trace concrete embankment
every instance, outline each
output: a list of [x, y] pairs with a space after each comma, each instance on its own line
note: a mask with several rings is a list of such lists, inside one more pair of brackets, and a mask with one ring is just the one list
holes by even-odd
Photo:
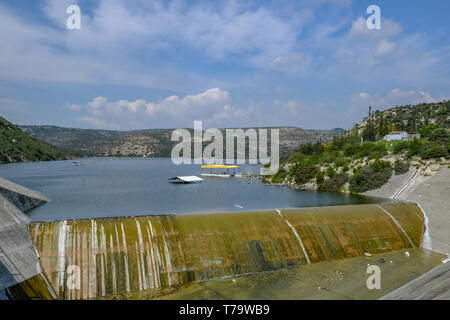
[[427, 215], [429, 220], [430, 229], [430, 233], [432, 241], [432, 249], [449, 255], [450, 251], [450, 168], [442, 168], [431, 176], [418, 176], [395, 198], [404, 201], [413, 201], [420, 204]]
[[412, 167], [407, 174], [392, 178], [390, 182], [381, 188], [367, 193], [372, 196], [389, 198], [404, 201], [409, 201], [420, 204], [425, 212], [429, 220], [429, 230], [432, 242], [432, 249], [445, 254], [450, 254], [450, 169], [445, 167], [438, 167], [439, 170], [418, 171]]
[[382, 297], [381, 300], [450, 300], [450, 264], [448, 262], [439, 266], [401, 287]]
[[152, 216], [62, 221], [33, 223], [30, 228], [33, 240], [40, 254], [43, 270], [59, 297], [65, 299], [126, 298], [145, 292], [148, 298], [164, 295], [190, 283], [294, 268], [321, 262], [331, 261], [420, 247], [425, 233], [424, 217], [419, 207], [411, 203], [387, 203], [378, 205], [341, 206], [238, 213]]
[[29, 210], [36, 206], [46, 202], [45, 198], [32, 191], [0, 178], [0, 300], [4, 299], [19, 298], [23, 299], [30, 298], [43, 298], [47, 299], [52, 298], [52, 291], [41, 272], [37, 251], [32, 243], [29, 231], [30, 219], [19, 208], [23, 210]]

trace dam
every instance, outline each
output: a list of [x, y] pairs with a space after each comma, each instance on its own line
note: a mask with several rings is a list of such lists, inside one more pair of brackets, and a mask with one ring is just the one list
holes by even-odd
[[407, 250], [412, 252], [422, 247], [426, 228], [424, 215], [418, 205], [411, 203], [383, 203], [358, 205], [207, 214], [163, 215], [35, 222], [30, 225], [31, 238], [37, 249], [44, 274], [60, 299], [131, 299], [144, 296], [148, 299], [163, 297], [183, 290], [193, 284], [212, 282], [222, 279], [263, 274], [270, 272], [306, 268], [326, 262], [343, 261], [369, 256]]
[[[0, 182], [0, 299], [65, 299], [69, 300], [98, 299], [377, 299], [394, 291], [403, 285], [407, 285], [420, 276], [441, 265], [443, 255], [429, 250], [431, 246], [427, 218], [419, 205], [408, 202], [394, 202], [371, 204], [347, 205], [200, 214], [171, 214], [32, 222], [26, 212], [47, 202], [47, 198], [36, 192], [3, 179]], [[378, 292], [370, 291], [365, 287], [367, 265], [378, 264], [383, 272], [383, 289]]]

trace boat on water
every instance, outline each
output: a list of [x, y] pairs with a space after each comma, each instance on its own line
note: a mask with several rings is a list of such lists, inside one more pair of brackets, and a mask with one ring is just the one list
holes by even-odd
[[226, 178], [237, 177], [243, 177], [243, 175], [241, 174], [236, 174], [236, 169], [240, 168], [238, 167], [240, 166], [233, 165], [204, 165], [200, 168], [206, 169], [210, 169], [210, 173], [202, 173], [201, 176], [214, 177]]
[[203, 179], [196, 176], [176, 176], [178, 177], [174, 177], [167, 180], [172, 183], [184, 184], [189, 183], [199, 183], [203, 181]]

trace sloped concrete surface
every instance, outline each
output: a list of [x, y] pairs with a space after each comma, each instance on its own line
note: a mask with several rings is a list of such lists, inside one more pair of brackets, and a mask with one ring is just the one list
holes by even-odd
[[4, 196], [0, 195], [0, 289], [4, 289], [24, 281], [40, 273], [37, 255], [31, 240], [28, 227], [30, 222], [29, 218], [9, 202]]
[[29, 210], [48, 201], [46, 198], [38, 193], [4, 179], [0, 179], [0, 290], [16, 285], [37, 275], [41, 272], [37, 254], [29, 232], [30, 218], [21, 211]]
[[432, 249], [446, 254], [450, 253], [450, 168], [441, 168], [437, 173], [430, 177], [421, 178], [418, 183], [414, 183], [409, 186], [402, 192], [398, 195], [397, 199], [410, 201], [421, 204], [430, 221], [430, 231], [432, 242]]
[[419, 277], [407, 284], [381, 298], [381, 300], [450, 300], [450, 263], [446, 263], [438, 267]]
[[4, 197], [21, 211], [26, 212], [45, 203], [49, 201], [46, 197], [39, 193], [17, 184], [2, 178], [0, 178], [0, 194], [4, 196]]

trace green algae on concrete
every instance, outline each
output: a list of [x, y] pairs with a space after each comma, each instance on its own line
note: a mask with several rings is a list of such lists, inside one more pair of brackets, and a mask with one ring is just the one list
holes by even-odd
[[[187, 300], [202, 300], [209, 299], [220, 300], [224, 299], [229, 300], [323, 300], [327, 299], [340, 300], [356, 299], [361, 300], [370, 300], [377, 299], [411, 281], [435, 267], [440, 265], [443, 255], [420, 248], [409, 250], [404, 249], [381, 254], [376, 254], [371, 257], [362, 256], [353, 258], [316, 263], [289, 270], [276, 271], [246, 276], [214, 280], [206, 282], [197, 282], [173, 293], [156, 297], [156, 299]], [[366, 273], [368, 265], [376, 265], [380, 267], [381, 273], [381, 289], [367, 289], [366, 280], [371, 275]], [[155, 299], [155, 297], [146, 296], [139, 293], [129, 299]], [[381, 258], [387, 261], [382, 263], [377, 260]], [[408, 250], [409, 256], [404, 254]]]
[[[42, 268], [61, 299], [91, 299], [111, 297], [132, 297], [142, 293], [149, 297], [168, 294], [195, 282], [288, 269], [326, 261], [334, 261], [361, 256], [367, 253], [375, 254], [420, 247], [423, 235], [423, 216], [417, 205], [406, 203], [392, 204], [345, 206], [233, 213], [187, 215], [170, 215], [59, 221], [33, 224], [30, 228], [33, 240], [40, 254]], [[80, 287], [68, 287], [67, 281], [73, 273], [79, 275]]]
[[6, 299], [14, 300], [52, 300], [56, 299], [56, 296], [48, 282], [43, 274], [39, 274], [16, 285], [10, 287], [2, 291]]

